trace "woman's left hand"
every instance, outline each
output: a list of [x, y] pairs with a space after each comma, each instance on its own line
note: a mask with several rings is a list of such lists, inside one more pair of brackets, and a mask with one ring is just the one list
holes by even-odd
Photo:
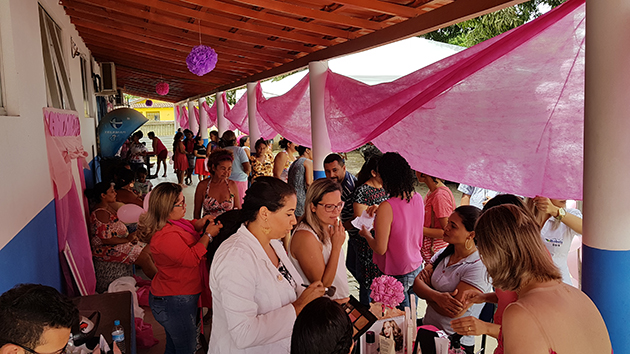
[[543, 213], [549, 214], [553, 216], [557, 216], [558, 214], [559, 207], [555, 206], [551, 201], [550, 199], [545, 197], [538, 196], [534, 198], [534, 202], [536, 209]]
[[452, 329], [457, 333], [461, 335], [480, 335], [487, 334], [487, 323], [476, 318], [472, 316], [468, 316], [461, 318], [455, 319], [450, 322]]
[[369, 232], [365, 226], [362, 226], [360, 231], [359, 229], [359, 235], [365, 238], [372, 235], [371, 234], [370, 231]]

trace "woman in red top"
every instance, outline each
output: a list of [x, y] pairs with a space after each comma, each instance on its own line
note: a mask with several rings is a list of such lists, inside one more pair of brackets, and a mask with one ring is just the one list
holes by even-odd
[[[218, 234], [221, 224], [214, 224], [214, 217], [208, 216], [198, 220], [185, 220], [186, 204], [181, 185], [171, 183], [161, 183], [151, 193], [148, 211], [141, 217], [138, 230], [146, 239], [150, 239], [150, 247], [158, 272], [152, 281], [149, 299], [150, 307], [155, 318], [165, 329], [167, 340], [165, 353], [192, 354], [196, 351], [196, 313], [198, 301], [204, 287], [201, 268], [206, 266], [201, 263], [207, 251], [207, 247], [212, 238]], [[210, 222], [203, 231], [206, 221]]]
[[159, 138], [154, 135], [156, 134], [152, 131], [148, 133], [148, 136], [152, 141], [153, 154], [155, 154], [157, 158], [157, 169], [154, 176], [157, 177], [159, 173], [160, 169], [160, 164], [163, 164], [164, 168], [164, 173], [162, 177], [166, 177], [167, 172], [167, 168], [166, 161], [168, 154], [168, 150]]

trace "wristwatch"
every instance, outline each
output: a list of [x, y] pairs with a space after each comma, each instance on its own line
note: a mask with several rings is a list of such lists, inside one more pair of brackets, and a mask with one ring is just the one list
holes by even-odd
[[566, 210], [563, 208], [559, 208], [558, 213], [558, 214], [555, 218], [559, 221], [561, 221], [566, 215]]

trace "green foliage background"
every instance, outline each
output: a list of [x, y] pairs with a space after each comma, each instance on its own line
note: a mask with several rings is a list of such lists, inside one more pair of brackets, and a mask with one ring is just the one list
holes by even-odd
[[567, 0], [531, 0], [526, 2], [469, 20], [429, 33], [424, 35], [424, 38], [460, 46], [470, 47], [517, 27], [541, 15], [540, 7], [546, 5], [554, 8]]

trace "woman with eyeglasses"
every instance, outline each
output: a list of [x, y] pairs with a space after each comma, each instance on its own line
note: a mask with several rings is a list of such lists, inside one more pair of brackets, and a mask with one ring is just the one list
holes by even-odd
[[336, 290], [330, 299], [344, 299], [349, 297], [349, 289], [342, 246], [345, 240], [345, 230], [339, 218], [344, 203], [341, 199], [341, 185], [329, 179], [318, 179], [308, 189], [306, 194], [304, 215], [295, 229], [289, 244], [289, 255], [293, 263], [307, 285], [316, 281], [321, 281], [325, 287], [335, 286]]
[[420, 251], [423, 239], [423, 225], [419, 221], [424, 219], [424, 205], [422, 196], [414, 191], [416, 182], [411, 168], [407, 161], [398, 153], [388, 152], [383, 155], [377, 164], [377, 173], [381, 178], [384, 190], [389, 194], [390, 198], [380, 204], [375, 214], [373, 235], [364, 226], [358, 233], [365, 238], [374, 253], [373, 258], [375, 263], [384, 274], [393, 276], [403, 284], [405, 298], [399, 306], [400, 310], [410, 305], [410, 297], [413, 293], [413, 281], [421, 269], [423, 260]]
[[240, 228], [219, 246], [212, 261], [209, 284], [212, 291], [213, 309], [212, 329], [208, 354], [237, 353], [262, 353], [289, 354], [292, 329], [296, 318], [308, 303], [324, 294], [324, 288], [320, 282], [315, 282], [305, 289], [302, 285], [303, 280], [289, 259], [280, 240], [288, 233], [296, 223], [294, 213], [296, 202], [295, 191], [286, 183], [272, 177], [259, 177], [247, 191], [242, 209], [238, 211]]
[[152, 280], [149, 298], [150, 307], [155, 318], [164, 328], [166, 333], [166, 346], [165, 353], [192, 354], [196, 352], [197, 318], [196, 314], [198, 301], [204, 287], [202, 276], [203, 263], [209, 241], [217, 235], [222, 225], [214, 222], [214, 217], [209, 215], [199, 220], [185, 220], [186, 204], [181, 185], [166, 182], [159, 185], [151, 192], [148, 211], [140, 217], [138, 230], [146, 239], [150, 239], [150, 247], [158, 273]]

